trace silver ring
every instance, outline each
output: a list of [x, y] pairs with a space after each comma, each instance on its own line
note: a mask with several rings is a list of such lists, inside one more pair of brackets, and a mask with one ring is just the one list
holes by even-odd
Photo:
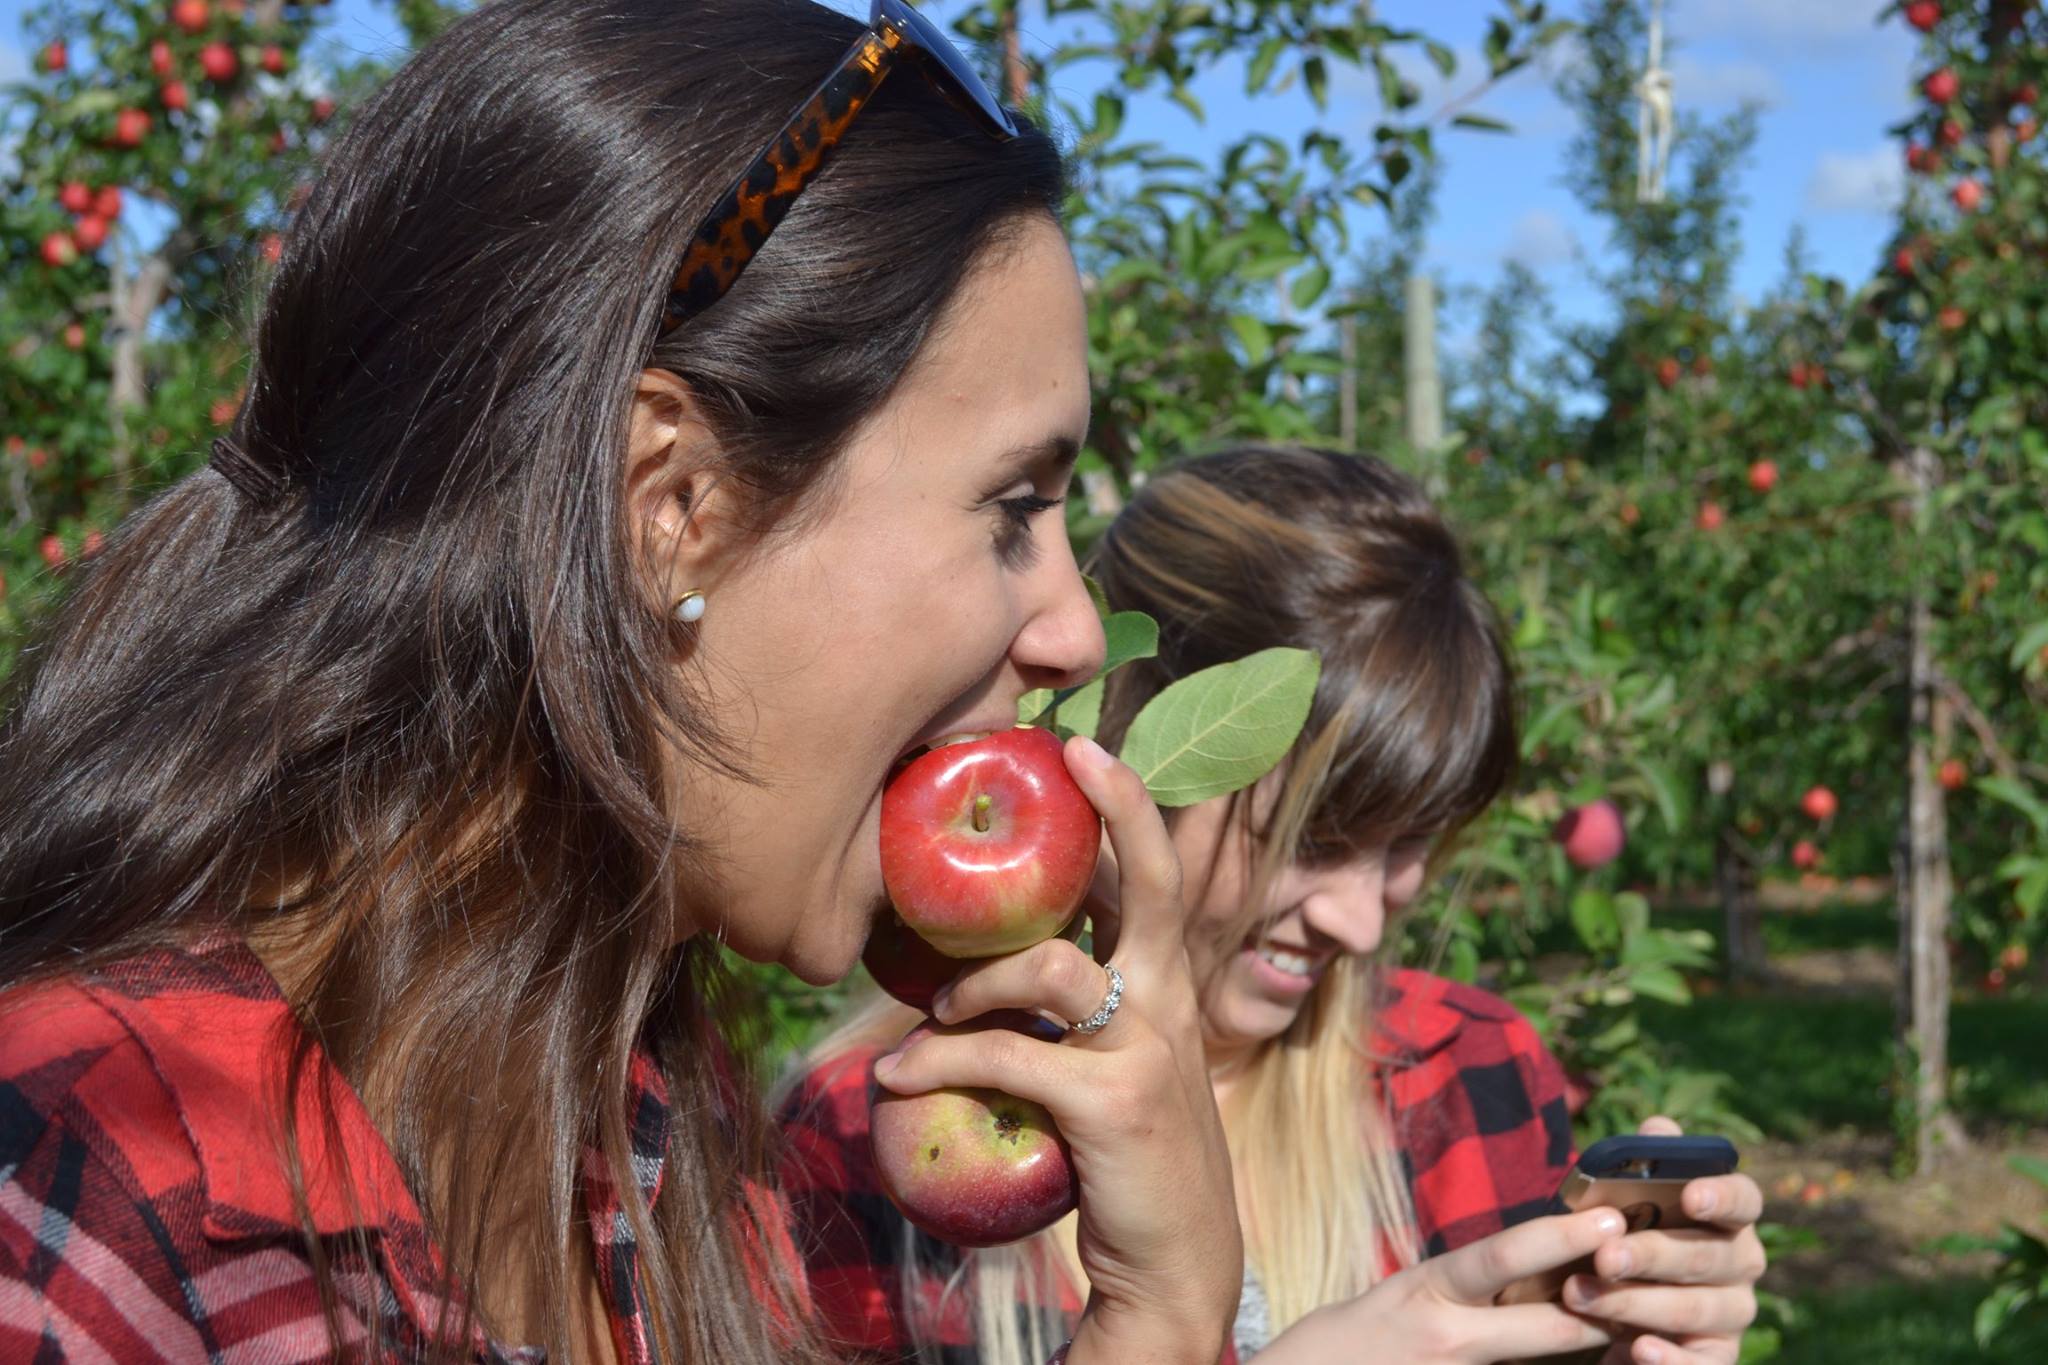
[[1074, 1032], [1085, 1035], [1091, 1035], [1101, 1030], [1115, 1014], [1120, 1005], [1124, 991], [1124, 980], [1119, 970], [1113, 965], [1105, 964], [1110, 980], [1107, 995], [1098, 1010], [1086, 1020], [1071, 1023], [1070, 1027]]

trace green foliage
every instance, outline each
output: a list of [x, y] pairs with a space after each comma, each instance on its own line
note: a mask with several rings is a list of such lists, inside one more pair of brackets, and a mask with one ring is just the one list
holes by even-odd
[[[1997, 1253], [1998, 1263], [1990, 1292], [1977, 1304], [1972, 1323], [1972, 1335], [1979, 1346], [1988, 1349], [1999, 1342], [2030, 1343], [2048, 1347], [2048, 1239], [2007, 1222], [1994, 1238], [1959, 1235], [1941, 1239], [1935, 1249], [1950, 1254], [1988, 1251]], [[2014, 1170], [2048, 1189], [2048, 1162], [2022, 1153], [2007, 1158]]]

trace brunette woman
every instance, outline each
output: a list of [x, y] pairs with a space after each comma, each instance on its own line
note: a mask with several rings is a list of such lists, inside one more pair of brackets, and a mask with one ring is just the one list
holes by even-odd
[[[129, 517], [22, 658], [0, 736], [0, 1359], [472, 1359], [769, 1362], [824, 1360], [774, 1191], [757, 1094], [721, 1039], [740, 1002], [720, 947], [824, 984], [851, 969], [879, 907], [878, 796], [894, 760], [921, 743], [1012, 716], [1021, 692], [1087, 676], [1104, 645], [1056, 511], [1089, 418], [1079, 277], [1055, 223], [1065, 186], [1052, 143], [993, 101], [941, 35], [897, 0], [878, 0], [868, 25], [803, 0], [492, 0], [451, 25], [366, 103], [326, 155], [261, 299], [243, 405], [210, 460]], [[1048, 1104], [1085, 1163], [1078, 1254], [1100, 1293], [1073, 1333], [1070, 1362], [1188, 1361], [1219, 1349], [1242, 1274], [1223, 1138], [1204, 1074], [1171, 845], [1135, 774], [1077, 742], [1067, 760], [1105, 817], [1124, 875], [1123, 1005], [1107, 1029], [1062, 1043], [966, 1040], [906, 1058], [906, 1084], [997, 1084]], [[1103, 997], [1094, 986], [1041, 982], [1037, 1003], [1083, 1018]]]

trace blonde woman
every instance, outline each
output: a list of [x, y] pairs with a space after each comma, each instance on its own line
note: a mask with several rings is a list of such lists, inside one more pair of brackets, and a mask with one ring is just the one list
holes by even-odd
[[[1170, 812], [1169, 828], [1182, 860], [1210, 1081], [1227, 1128], [1248, 1266], [1227, 1362], [1492, 1362], [1604, 1349], [1606, 1361], [1661, 1365], [1733, 1362], [1754, 1307], [1761, 1194], [1747, 1176], [1695, 1181], [1684, 1198], [1706, 1229], [1621, 1235], [1611, 1210], [1551, 1217], [1549, 1200], [1574, 1157], [1561, 1073], [1525, 1019], [1495, 995], [1382, 961], [1392, 922], [1421, 890], [1433, 858], [1504, 790], [1516, 760], [1511, 671], [1494, 611], [1466, 575], [1453, 534], [1415, 485], [1377, 460], [1309, 450], [1247, 447], [1180, 464], [1150, 481], [1105, 535], [1091, 567], [1116, 608], [1146, 610], [1161, 623], [1160, 655], [1112, 675], [1100, 729], [1112, 749], [1141, 705], [1178, 676], [1274, 645], [1314, 648], [1324, 664], [1310, 719], [1289, 759], [1250, 791]], [[866, 1142], [866, 1069], [917, 1017], [887, 999], [866, 1005], [814, 1051], [784, 1106], [811, 1279], [841, 1340], [882, 1357], [1019, 1365], [1059, 1339], [1090, 1297], [1067, 1223], [1018, 1246], [963, 1254], [912, 1231], [879, 1192]], [[1013, 967], [999, 963], [964, 971], [934, 1005], [947, 1022], [1028, 1002], [1006, 984]], [[1563, 1304], [1495, 1305], [1507, 1285], [1597, 1250], [1596, 1272], [1570, 1281]], [[1042, 945], [1047, 963], [1079, 958], [1064, 945]]]

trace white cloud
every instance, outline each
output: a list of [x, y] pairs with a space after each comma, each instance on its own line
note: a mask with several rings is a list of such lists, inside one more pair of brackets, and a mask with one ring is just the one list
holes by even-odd
[[1904, 170], [1897, 145], [1887, 142], [1860, 152], [1822, 152], [1805, 189], [1804, 202], [1807, 211], [1823, 214], [1887, 214], [1894, 210], [1903, 196], [1905, 184]]
[[1842, 41], [1868, 36], [1878, 29], [1877, 17], [1880, 7], [1874, 0], [1854, 4], [1853, 0], [1689, 0], [1680, 7], [1675, 6], [1668, 22], [1688, 36], [1719, 36], [1804, 43]]
[[1675, 100], [1679, 107], [1733, 106], [1750, 101], [1773, 107], [1784, 100], [1785, 90], [1776, 73], [1763, 63], [1754, 61], [1735, 61], [1720, 63], [1701, 62], [1681, 53], [1672, 60], [1671, 67]]
[[1579, 242], [1572, 230], [1556, 213], [1536, 207], [1525, 212], [1510, 226], [1507, 244], [1502, 253], [1503, 259], [1519, 262], [1534, 270], [1571, 261], [1579, 252]]

